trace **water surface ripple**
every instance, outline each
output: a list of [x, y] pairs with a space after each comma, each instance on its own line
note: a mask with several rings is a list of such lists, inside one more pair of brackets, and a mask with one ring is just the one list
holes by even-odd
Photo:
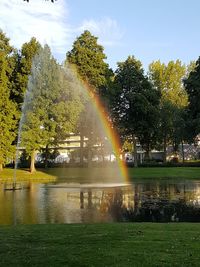
[[30, 183], [26, 185], [27, 189], [12, 191], [3, 191], [3, 184], [0, 185], [0, 224], [27, 224], [82, 223], [117, 222], [196, 222], [200, 222], [200, 183], [193, 181], [174, 182], [165, 180], [161, 182], [160, 180], [133, 182], [132, 184], [110, 183], [69, 183], [63, 180], [55, 183], [44, 184]]

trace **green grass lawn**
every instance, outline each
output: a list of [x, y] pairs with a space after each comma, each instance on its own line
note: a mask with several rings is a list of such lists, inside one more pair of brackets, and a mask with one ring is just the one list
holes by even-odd
[[[18, 181], [23, 180], [24, 180], [47, 181], [47, 182], [50, 181], [57, 179], [56, 178], [55, 174], [53, 174], [47, 173], [42, 170], [38, 170], [33, 174], [32, 174], [27, 170], [18, 169], [16, 173], [17, 179]], [[14, 173], [14, 169], [8, 168], [4, 168], [2, 172], [0, 172], [0, 182], [8, 181], [12, 181], [13, 179]]]
[[114, 224], [90, 224], [86, 225], [82, 224], [60, 225], [40, 225], [0, 226], [0, 266], [28, 266], [71, 266], [75, 267], [82, 266], [132, 266], [145, 266], [149, 267], [173, 266], [200, 266], [200, 224], [186, 223], [163, 224], [143, 223], [118, 223]]
[[[40, 182], [41, 181], [52, 181], [58, 178], [62, 179], [63, 178], [68, 178], [73, 181], [81, 179], [82, 182], [99, 181], [105, 182], [115, 178], [115, 168], [110, 168], [109, 174], [107, 174], [105, 168], [96, 168], [92, 169], [82, 168], [50, 168], [48, 169], [38, 169], [34, 174], [30, 174], [29, 170], [17, 170], [17, 180], [32, 180]], [[174, 179], [200, 179], [200, 167], [149, 167], [151, 168], [145, 167], [147, 168], [129, 168], [129, 172], [130, 180], [139, 179], [161, 179], [165, 178]], [[5, 181], [12, 181], [13, 177], [13, 169], [6, 168], [0, 174], [0, 181], [4, 182]], [[104, 176], [104, 170], [106, 174]]]
[[[86, 168], [57, 168], [37, 169], [36, 173], [31, 174], [28, 170], [24, 170], [18, 169], [17, 172], [17, 180], [19, 181], [30, 180], [38, 182], [44, 181], [49, 182], [47, 181], [52, 181], [58, 179], [68, 179], [68, 181], [76, 182], [106, 182], [113, 181], [113, 177], [117, 181], [121, 181], [120, 177], [118, 174], [118, 168], [109, 167], [111, 168], [104, 168], [100, 167], [98, 168], [94, 168], [90, 169]], [[11, 181], [13, 180], [14, 169], [5, 168], [0, 174], [0, 182]]]
[[183, 179], [200, 179], [200, 167], [149, 167], [145, 168], [129, 168], [129, 174], [132, 180], [133, 178], [133, 181], [135, 177], [137, 179], [140, 178], [162, 178], [167, 178], [172, 179], [170, 178]]

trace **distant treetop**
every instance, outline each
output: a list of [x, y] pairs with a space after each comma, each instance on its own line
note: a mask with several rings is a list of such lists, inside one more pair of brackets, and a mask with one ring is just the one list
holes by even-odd
[[[53, 3], [58, 0], [51, 0], [50, 1]], [[30, 1], [28, 0], [22, 0], [28, 2]], [[45, 1], [49, 1], [49, 0], [45, 0]]]

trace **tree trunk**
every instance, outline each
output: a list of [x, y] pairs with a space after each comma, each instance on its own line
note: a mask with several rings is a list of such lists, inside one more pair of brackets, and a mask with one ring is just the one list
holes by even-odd
[[163, 140], [163, 152], [164, 150], [163, 158], [163, 162], [166, 163], [167, 153], [167, 148], [166, 135]]
[[36, 168], [35, 170], [35, 150], [33, 150], [31, 156], [31, 160], [30, 171], [31, 173], [35, 172]]
[[184, 147], [183, 140], [181, 141], [182, 153], [182, 161], [184, 164], [185, 160]]
[[137, 159], [137, 140], [135, 135], [132, 136], [133, 140], [134, 152], [134, 167], [137, 167], [138, 166]]
[[149, 146], [147, 146], [146, 149], [145, 158], [146, 160], [150, 160], [151, 158], [151, 152]]
[[0, 162], [0, 172], [3, 171], [3, 164], [4, 163]]
[[84, 140], [84, 134], [83, 136], [82, 132], [80, 132], [80, 166], [83, 166], [84, 161], [83, 160], [83, 154]]
[[45, 162], [44, 163], [45, 167], [44, 165], [45, 169], [48, 167], [48, 153], [49, 153], [48, 149], [48, 145], [46, 145], [45, 152]]
[[80, 209], [84, 209], [84, 194], [81, 190], [80, 195]]

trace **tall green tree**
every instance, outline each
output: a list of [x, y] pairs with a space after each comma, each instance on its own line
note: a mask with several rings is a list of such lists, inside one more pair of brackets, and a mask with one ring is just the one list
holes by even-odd
[[15, 137], [16, 119], [16, 108], [15, 104], [11, 101], [10, 96], [10, 83], [9, 78], [12, 72], [10, 63], [10, 59], [13, 49], [9, 44], [9, 40], [4, 33], [0, 30], [0, 92], [1, 96], [0, 101], [0, 172], [2, 169], [4, 164], [8, 158], [12, 159], [14, 150], [13, 143]]
[[28, 82], [29, 76], [31, 73], [32, 62], [34, 57], [37, 53], [39, 50], [41, 46], [38, 41], [34, 38], [32, 38], [28, 43], [24, 43], [20, 51], [14, 50], [11, 58], [12, 72], [9, 78], [10, 84], [10, 97], [17, 107], [16, 114], [17, 122], [16, 133], [16, 137], [14, 141], [15, 145], [17, 143], [19, 127], [19, 123], [21, 115], [21, 109], [24, 101], [24, 97], [28, 86]]
[[150, 64], [149, 67], [149, 75], [150, 79], [153, 83], [156, 88], [161, 91], [163, 101], [164, 100], [165, 100], [169, 101], [176, 106], [180, 107], [184, 107], [187, 106], [188, 102], [187, 94], [184, 88], [183, 83], [183, 78], [185, 77], [186, 73], [186, 69], [185, 65], [182, 64], [180, 60], [175, 60], [177, 61], [169, 61], [168, 64], [161, 63], [160, 61], [156, 61]]
[[187, 129], [189, 129], [189, 131], [187, 131], [189, 141], [190, 141], [194, 140], [196, 136], [200, 133], [200, 56], [196, 62], [196, 65], [193, 71], [191, 71], [187, 79], [184, 80], [184, 83], [185, 89], [188, 93], [189, 103], [187, 111], [188, 116], [187, 125]]
[[10, 40], [11, 39], [7, 38], [6, 34], [0, 29], [0, 46], [1, 56], [4, 55], [6, 60], [6, 74], [8, 78], [8, 85], [10, 92], [10, 98], [12, 98], [12, 78], [14, 70], [15, 62], [16, 62], [15, 57], [17, 50], [15, 49], [9, 44]]
[[17, 103], [19, 111], [20, 111], [24, 100], [24, 96], [27, 89], [29, 76], [31, 73], [32, 63], [33, 59], [38, 52], [41, 47], [40, 43], [34, 37], [28, 42], [23, 44], [21, 49], [20, 51], [16, 51], [13, 55], [13, 70], [12, 75], [10, 81], [12, 82], [11, 93], [11, 98]]
[[49, 145], [55, 145], [63, 142], [67, 135], [74, 130], [81, 107], [79, 95], [74, 90], [68, 79], [65, 71], [56, 61], [52, 56], [49, 48], [46, 44], [43, 49], [41, 47], [39, 54], [35, 56], [32, 65], [31, 75], [29, 79], [28, 88], [23, 109], [22, 128], [22, 143], [26, 148], [27, 152], [31, 155], [31, 172], [35, 170], [34, 166], [35, 152], [42, 148], [48, 150]]
[[106, 56], [103, 51], [104, 50], [103, 46], [102, 46], [97, 43], [98, 38], [92, 35], [90, 32], [86, 30], [77, 38], [73, 44], [72, 50], [67, 53], [66, 58], [67, 62], [75, 65], [78, 72], [82, 79], [88, 83], [89, 85], [93, 87], [96, 92], [100, 92], [99, 91], [101, 87], [105, 86], [106, 82], [106, 74], [108, 71], [108, 65], [109, 64], [105, 63]]
[[172, 143], [174, 152], [178, 154], [179, 148], [181, 143], [181, 145], [182, 161], [184, 162], [185, 161], [184, 152], [184, 142], [187, 141], [187, 108], [180, 108], [174, 107], [173, 125], [172, 139]]
[[28, 84], [29, 75], [31, 74], [32, 63], [33, 59], [38, 52], [41, 47], [41, 46], [37, 40], [33, 37], [29, 42], [23, 44], [21, 50], [19, 51], [15, 50], [13, 51], [11, 64], [12, 62], [12, 74], [11, 74], [9, 79], [11, 92], [10, 97], [17, 107], [16, 114], [17, 122], [16, 133], [16, 137], [14, 141], [15, 145], [17, 143], [19, 132], [19, 123], [21, 116], [21, 111], [24, 100], [24, 97], [27, 90]]
[[4, 53], [5, 56], [6, 54], [8, 58], [9, 57], [13, 51], [13, 47], [11, 46], [9, 42], [10, 42], [10, 40], [2, 30], [0, 28], [0, 41], [1, 39], [0, 46], [0, 50], [3, 54]]
[[168, 144], [173, 144], [174, 152], [177, 152], [178, 144], [177, 142], [183, 142], [180, 139], [179, 131], [177, 131], [177, 125], [181, 126], [183, 119], [182, 115], [185, 113], [181, 111], [188, 105], [188, 97], [183, 85], [183, 80], [187, 73], [187, 68], [182, 64], [180, 60], [175, 61], [171, 61], [167, 64], [162, 63], [158, 61], [153, 62], [149, 67], [149, 77], [154, 86], [161, 92], [160, 115], [160, 126], [158, 130], [161, 144], [163, 145], [164, 155], [164, 161], [166, 161], [166, 150]]
[[131, 137], [134, 145], [134, 157], [135, 167], [137, 164], [137, 150], [136, 143], [137, 137], [144, 148], [145, 148], [147, 157], [149, 156], [149, 153], [154, 144], [155, 137], [158, 124], [158, 109], [160, 97], [159, 91], [155, 90], [152, 86], [147, 77], [145, 77], [141, 62], [133, 57], [134, 56], [129, 56], [126, 61], [118, 63], [118, 67], [115, 73], [115, 79], [114, 83], [115, 87], [113, 91], [113, 115], [114, 121], [118, 126], [125, 137]]
[[176, 155], [178, 152], [179, 144], [183, 144], [183, 142], [185, 139], [185, 109], [176, 106], [168, 100], [162, 100], [160, 104], [160, 117], [159, 115], [160, 121], [157, 131], [158, 146], [161, 150], [163, 148], [164, 155], [163, 159], [165, 163], [166, 162], [167, 154], [167, 147], [170, 143], [173, 147], [173, 150]]
[[[94, 36], [88, 31], [86, 29], [75, 41], [72, 50], [67, 53], [66, 57], [66, 61], [71, 64], [74, 65], [81, 79], [89, 85], [91, 91], [98, 95], [99, 97], [103, 95], [108, 84], [109, 70], [108, 65], [105, 61], [106, 57], [103, 46], [98, 44], [98, 38]], [[96, 126], [94, 115], [92, 111], [91, 100], [88, 98], [85, 102], [85, 111], [80, 117], [79, 126], [77, 130], [80, 134], [81, 142], [80, 156], [81, 164], [83, 164], [83, 144], [84, 136], [88, 137], [88, 162], [90, 166], [91, 160], [91, 154], [92, 146], [95, 141], [95, 137], [98, 133]], [[90, 113], [90, 116], [86, 115]]]

